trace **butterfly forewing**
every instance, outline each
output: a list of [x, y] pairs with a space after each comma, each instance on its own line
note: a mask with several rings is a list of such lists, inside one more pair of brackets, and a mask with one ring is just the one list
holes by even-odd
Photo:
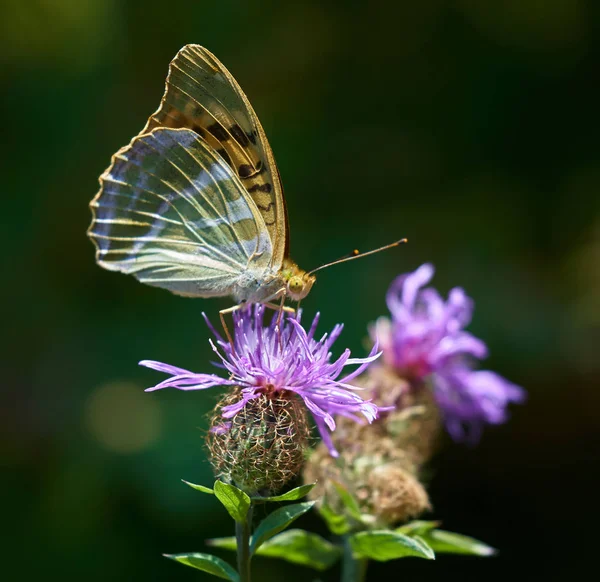
[[219, 154], [235, 173], [254, 202], [263, 218], [273, 246], [272, 265], [278, 269], [287, 253], [288, 237], [287, 217], [281, 184], [271, 149], [259, 120], [245, 95], [231, 74], [214, 55], [199, 45], [186, 45], [170, 64], [165, 93], [159, 109], [150, 118], [142, 134], [158, 127], [185, 128], [191, 129]]
[[89, 233], [97, 248], [97, 261], [105, 268], [133, 274], [142, 282], [168, 289], [179, 294], [198, 296], [232, 295], [241, 275], [248, 270], [257, 274], [257, 279], [272, 263], [272, 245], [262, 217], [238, 177], [217, 153], [192, 131], [185, 129], [162, 129], [135, 137], [131, 144], [115, 154], [112, 165], [100, 178], [101, 189], [92, 202], [94, 217]]

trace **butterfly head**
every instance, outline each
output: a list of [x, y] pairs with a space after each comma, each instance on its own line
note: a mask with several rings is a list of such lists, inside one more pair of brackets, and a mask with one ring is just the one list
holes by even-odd
[[292, 300], [299, 301], [306, 297], [310, 291], [316, 279], [315, 276], [301, 269], [294, 263], [288, 260], [282, 271], [282, 275], [286, 288], [286, 295]]

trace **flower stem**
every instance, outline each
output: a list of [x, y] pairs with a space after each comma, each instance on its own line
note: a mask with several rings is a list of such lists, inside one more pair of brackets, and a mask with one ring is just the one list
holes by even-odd
[[243, 523], [236, 522], [237, 559], [237, 563], [240, 582], [251, 582], [251, 573], [250, 564], [251, 560], [250, 549], [251, 524], [252, 520], [252, 507], [250, 507], [247, 514], [245, 522]]
[[368, 560], [364, 558], [355, 558], [353, 555], [349, 536], [344, 536], [344, 552], [342, 566], [342, 577], [341, 582], [365, 582], [366, 578], [366, 573], [368, 565]]

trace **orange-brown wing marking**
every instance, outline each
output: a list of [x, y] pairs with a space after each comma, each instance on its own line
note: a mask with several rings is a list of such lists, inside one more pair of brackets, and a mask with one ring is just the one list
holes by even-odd
[[206, 49], [198, 45], [185, 45], [170, 64], [165, 91], [160, 107], [149, 119], [141, 134], [146, 133], [157, 127], [192, 129], [218, 153], [240, 178], [263, 218], [273, 245], [273, 266], [280, 268], [288, 248], [288, 227], [284, 196], [279, 175], [272, 152], [264, 131], [249, 101], [233, 77], [220, 61]]

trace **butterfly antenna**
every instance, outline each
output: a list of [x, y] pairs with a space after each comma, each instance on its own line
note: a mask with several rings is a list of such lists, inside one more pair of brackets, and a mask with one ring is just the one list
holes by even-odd
[[357, 249], [353, 250], [350, 254], [340, 258], [334, 261], [320, 266], [308, 272], [308, 274], [312, 274], [316, 272], [331, 266], [356, 259], [368, 256], [400, 245], [408, 242], [407, 238], [404, 238], [387, 245], [365, 252], [361, 252]]

